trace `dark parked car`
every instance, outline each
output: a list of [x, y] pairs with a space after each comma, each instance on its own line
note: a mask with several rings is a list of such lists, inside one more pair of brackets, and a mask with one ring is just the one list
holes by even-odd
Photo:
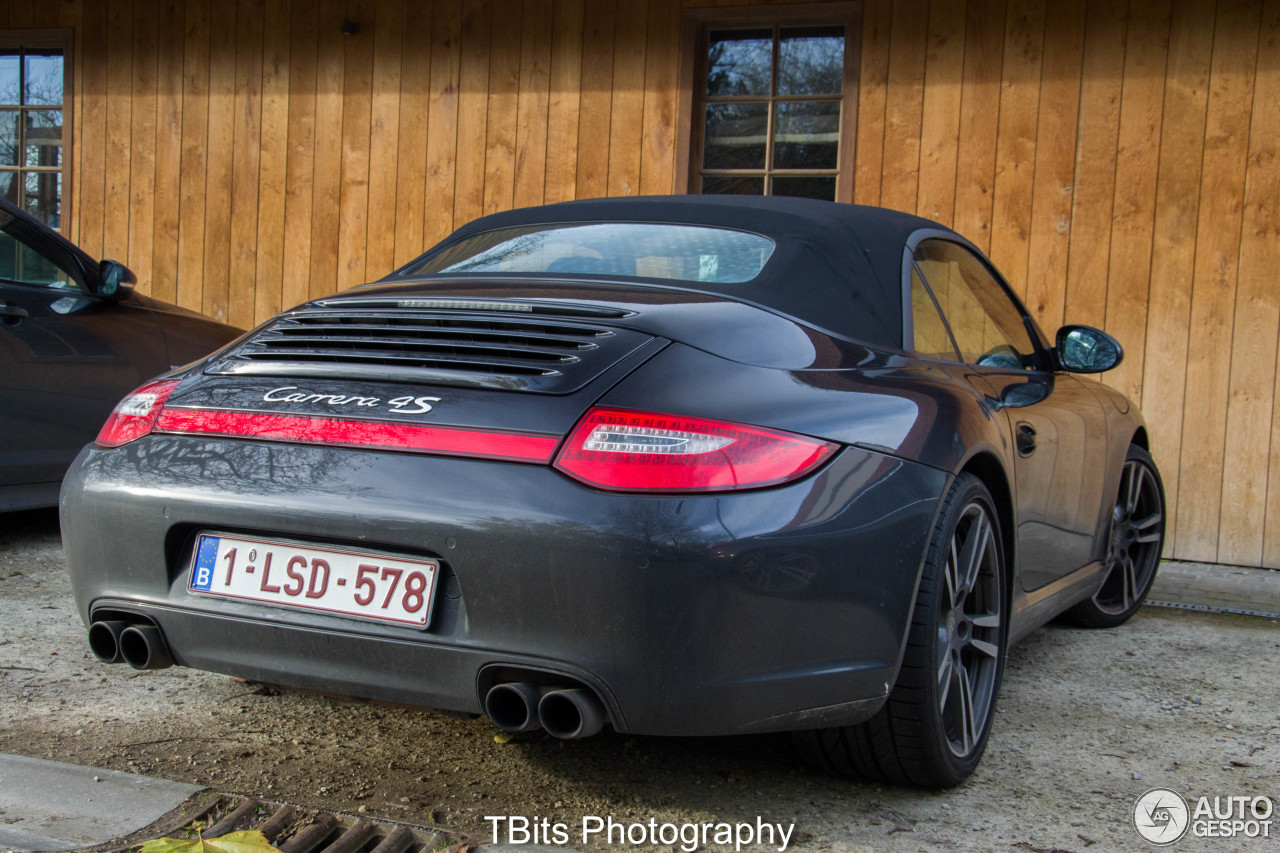
[[488, 715], [503, 729], [581, 738], [602, 728], [660, 736], [792, 731], [806, 753], [839, 769], [910, 785], [954, 785], [974, 770], [988, 738], [1008, 645], [1062, 612], [1090, 626], [1119, 625], [1138, 609], [1155, 575], [1164, 527], [1162, 489], [1140, 415], [1120, 393], [1072, 374], [1103, 371], [1120, 361], [1120, 346], [1101, 331], [1069, 325], [1048, 341], [988, 261], [962, 237], [932, 222], [889, 211], [794, 199], [650, 198], [572, 202], [478, 219], [387, 279], [289, 310], [227, 350], [128, 395], [66, 478], [61, 508], [75, 595], [96, 656], [146, 669], [175, 663], [275, 683]]
[[145, 380], [202, 357], [242, 332], [204, 316], [134, 293], [135, 275], [115, 260], [96, 261], [53, 230], [0, 197], [0, 512], [56, 505], [62, 476], [81, 448], [92, 440], [120, 398]]

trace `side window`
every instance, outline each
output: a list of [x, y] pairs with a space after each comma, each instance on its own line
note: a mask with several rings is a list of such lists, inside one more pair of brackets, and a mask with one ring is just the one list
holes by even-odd
[[960, 245], [940, 240], [929, 240], [919, 244], [914, 260], [946, 319], [964, 361], [979, 366], [1018, 370], [1036, 368], [1038, 359], [1035, 348], [1020, 311], [999, 283], [976, 256]]
[[911, 274], [913, 349], [915, 353], [923, 357], [959, 361], [952, 339], [933, 299], [923, 281], [917, 269], [913, 266]]
[[72, 278], [55, 263], [10, 231], [11, 227], [19, 231], [21, 223], [13, 217], [0, 211], [0, 280], [24, 284], [64, 289], [77, 290], [78, 286]]

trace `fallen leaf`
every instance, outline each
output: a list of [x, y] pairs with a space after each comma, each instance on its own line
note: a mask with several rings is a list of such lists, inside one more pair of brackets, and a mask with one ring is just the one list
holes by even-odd
[[279, 853], [278, 849], [274, 847], [259, 830], [246, 830], [232, 833], [212, 839], [204, 839], [199, 836], [195, 839], [162, 838], [149, 841], [141, 845], [140, 853]]

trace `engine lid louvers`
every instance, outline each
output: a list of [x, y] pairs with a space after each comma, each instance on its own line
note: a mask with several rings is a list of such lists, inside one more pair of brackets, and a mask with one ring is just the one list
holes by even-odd
[[329, 307], [309, 307], [282, 315], [239, 347], [212, 362], [205, 370], [206, 374], [340, 378], [568, 394], [586, 384], [653, 337], [644, 333], [586, 322], [568, 311], [562, 316], [402, 308], [362, 310], [329, 302]]

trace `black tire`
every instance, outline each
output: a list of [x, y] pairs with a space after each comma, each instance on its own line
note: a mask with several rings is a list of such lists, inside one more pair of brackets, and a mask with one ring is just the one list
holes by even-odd
[[947, 495], [933, 531], [912, 616], [902, 668], [885, 706], [870, 720], [860, 725], [796, 733], [795, 738], [802, 755], [812, 764], [841, 774], [894, 784], [938, 788], [960, 784], [976, 769], [988, 740], [1004, 666], [1007, 635], [1007, 577], [1003, 542], [994, 500], [980, 479], [966, 472], [955, 479]]
[[1129, 620], [1145, 601], [1157, 573], [1162, 549], [1166, 520], [1163, 485], [1158, 471], [1149, 453], [1134, 444], [1129, 448], [1121, 474], [1119, 490], [1111, 516], [1108, 533], [1104, 580], [1094, 596], [1076, 605], [1064, 614], [1064, 620], [1081, 627], [1098, 628], [1116, 627]]

